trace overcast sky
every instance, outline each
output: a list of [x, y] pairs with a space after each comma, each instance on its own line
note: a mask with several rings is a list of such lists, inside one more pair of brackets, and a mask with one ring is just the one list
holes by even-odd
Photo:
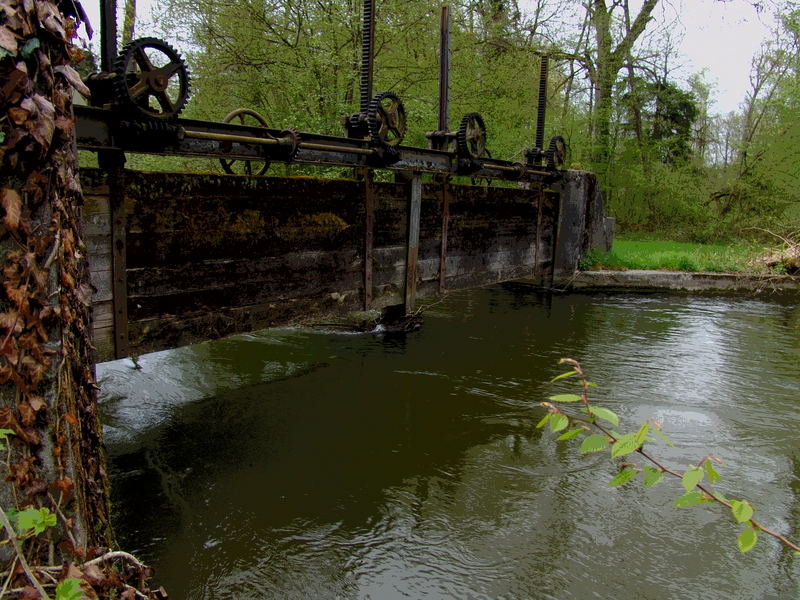
[[[685, 85], [685, 81], [692, 73], [707, 69], [707, 81], [716, 84], [716, 103], [712, 111], [722, 114], [736, 110], [743, 99], [748, 86], [751, 59], [763, 40], [769, 35], [773, 25], [773, 14], [767, 11], [757, 14], [754, 8], [745, 0], [663, 0], [656, 11], [657, 27], [672, 20], [679, 11], [681, 25], [671, 31], [677, 38], [680, 56], [677, 63], [683, 66], [675, 75], [680, 85]], [[99, 30], [99, 0], [81, 0], [93, 26]], [[154, 0], [137, 0], [138, 12], [142, 20], [148, 20], [150, 7]], [[643, 0], [630, 0], [635, 10]], [[93, 41], [95, 48], [99, 48], [99, 33]], [[118, 0], [120, 7], [120, 21], [124, 0]], [[148, 32], [137, 31], [137, 38]], [[519, 3], [524, 6], [527, 0], [523, 0]]]

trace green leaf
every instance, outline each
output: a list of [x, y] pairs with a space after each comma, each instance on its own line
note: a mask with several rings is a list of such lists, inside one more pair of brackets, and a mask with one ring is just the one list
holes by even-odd
[[[7, 436], [9, 435], [13, 435], [15, 434], [14, 430], [2, 428], [4, 429], [0, 429], [0, 449], [6, 448]], [[3, 132], [0, 132], [0, 143], [4, 142], [5, 135]]]
[[5, 132], [0, 132], [0, 144], [4, 143], [6, 138]]
[[648, 488], [654, 486], [662, 480], [664, 476], [663, 472], [653, 467], [646, 465], [644, 468], [644, 485]]
[[660, 439], [670, 447], [675, 447], [673, 443], [659, 428], [653, 426], [652, 430]]
[[737, 522], [742, 523], [749, 521], [751, 519], [754, 512], [752, 505], [745, 501], [732, 500], [730, 503], [733, 515]]
[[650, 422], [645, 421], [640, 428], [635, 437], [636, 442], [641, 446], [645, 441], [650, 428]]
[[682, 484], [685, 490], [688, 492], [694, 489], [703, 478], [703, 470], [699, 467], [693, 466], [685, 472], [682, 477]]
[[561, 374], [555, 377], [551, 380], [551, 382], [555, 382], [560, 380], [571, 376], [577, 374], [577, 371], [573, 370]]
[[25, 535], [32, 530], [34, 534], [42, 533], [46, 528], [56, 525], [56, 515], [50, 512], [48, 508], [44, 507], [39, 509], [31, 508], [18, 512], [15, 516], [18, 530], [21, 535]]
[[544, 416], [536, 426], [537, 429], [540, 428], [544, 427], [552, 415], [553, 414], [549, 413]]
[[632, 479], [637, 475], [638, 471], [632, 467], [626, 467], [616, 476], [609, 482], [608, 486], [618, 486], [628, 482]]
[[703, 493], [696, 491], [690, 491], [681, 496], [675, 501], [674, 506], [681, 508], [709, 502], [709, 500]]
[[592, 382], [588, 382], [588, 380], [586, 383], [587, 387], [597, 388], [598, 386], [598, 384]]
[[721, 492], [717, 491], [716, 490], [713, 494], [715, 498], [722, 501], [730, 504], [730, 502]]
[[564, 441], [572, 439], [581, 435], [585, 430], [581, 427], [582, 428], [573, 429], [569, 431], [564, 433], [557, 438], [557, 441]]
[[550, 420], [550, 427], [551, 431], [555, 433], [564, 429], [569, 425], [569, 418], [562, 414], [553, 414]]
[[638, 449], [641, 444], [636, 439], [635, 434], [629, 433], [618, 438], [616, 442], [612, 445], [611, 452], [611, 457], [613, 458], [626, 455]]
[[2, 59], [8, 57], [13, 57], [13, 54], [5, 49], [5, 48], [0, 47], [0, 59]]
[[56, 589], [56, 593], [55, 600], [80, 600], [85, 597], [80, 584], [80, 579], [74, 578], [68, 578], [59, 583]]
[[581, 401], [581, 396], [573, 394], [561, 394], [559, 395], [552, 396], [548, 399], [554, 402], [564, 403], [579, 402]]
[[607, 449], [609, 445], [609, 439], [606, 435], [600, 434], [591, 434], [583, 440], [580, 450], [581, 453], [587, 453], [603, 451]]
[[757, 542], [757, 532], [752, 528], [747, 527], [743, 530], [739, 536], [737, 542], [739, 548], [742, 553], [745, 553], [751, 550]]
[[609, 409], [595, 406], [590, 406], [590, 412], [597, 417], [606, 421], [614, 425], [615, 426], [619, 426], [619, 418], [614, 412]]
[[40, 47], [40, 43], [39, 39], [34, 37], [25, 41], [20, 50], [20, 54], [21, 54], [23, 58], [27, 59], [34, 50]]
[[713, 484], [722, 479], [721, 475], [717, 472], [712, 463], [710, 459], [706, 459], [704, 463], [705, 468], [709, 483]]

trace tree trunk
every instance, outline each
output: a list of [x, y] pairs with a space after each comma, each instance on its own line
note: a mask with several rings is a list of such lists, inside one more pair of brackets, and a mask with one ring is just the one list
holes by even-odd
[[72, 103], [73, 87], [87, 91], [70, 65], [75, 21], [60, 14], [55, 4], [46, 0], [0, 0], [7, 19], [0, 27], [0, 114], [9, 116], [2, 123], [0, 150], [0, 199], [4, 213], [0, 237], [4, 288], [0, 291], [0, 428], [9, 429], [8, 471], [0, 488], [2, 509], [46, 508], [58, 517], [57, 524], [40, 537], [25, 541], [26, 552], [34, 564], [53, 559], [57, 548], [59, 559], [72, 562], [92, 556], [112, 544], [107, 478], [101, 428], [99, 423], [90, 331], [90, 307], [92, 292], [81, 226], [82, 193], [78, 179]]
[[123, 46], [129, 43], [133, 40], [135, 31], [136, 9], [136, 0], [125, 0], [125, 8], [121, 43]]

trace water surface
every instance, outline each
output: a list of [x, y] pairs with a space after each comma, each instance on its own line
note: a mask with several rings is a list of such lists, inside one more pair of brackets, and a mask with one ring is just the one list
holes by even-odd
[[800, 561], [764, 535], [754, 551], [742, 556], [735, 546], [739, 527], [720, 509], [704, 506], [678, 510], [671, 505], [683, 489], [672, 481], [647, 490], [639, 483], [611, 489], [606, 483], [619, 467], [605, 455], [578, 455], [576, 442], [555, 444], [553, 435], [533, 427], [543, 414], [537, 403], [554, 393], [571, 391], [570, 384], [549, 384], [563, 355], [578, 358], [596, 383], [595, 400], [621, 414], [623, 431], [654, 416], [678, 447], [654, 446], [652, 451], [681, 469], [711, 454], [723, 460], [721, 489], [727, 496], [752, 500], [763, 523], [800, 539], [800, 458], [798, 396], [800, 385], [800, 309], [797, 304], [760, 299], [647, 295], [541, 295], [522, 285], [507, 285], [456, 293], [428, 312], [424, 328], [409, 335], [358, 335], [303, 329], [279, 329], [142, 357], [137, 370], [129, 360], [99, 366], [119, 542], [158, 568], [158, 579], [175, 599], [442, 599], [680, 599], [800, 599]]

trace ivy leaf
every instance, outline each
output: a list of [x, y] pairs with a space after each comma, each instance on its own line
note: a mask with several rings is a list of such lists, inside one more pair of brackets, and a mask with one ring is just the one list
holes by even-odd
[[655, 468], [645, 464], [644, 471], [644, 485], [648, 488], [654, 486], [662, 480], [664, 476], [663, 472]]
[[737, 522], [742, 523], [749, 521], [751, 519], [754, 512], [752, 505], [745, 501], [732, 500], [730, 503], [733, 515]]
[[681, 496], [675, 501], [674, 506], [681, 508], [709, 502], [710, 501], [703, 493], [696, 491], [690, 491]]
[[550, 419], [550, 428], [553, 433], [560, 431], [566, 428], [569, 424], [569, 418], [562, 414], [553, 414]]
[[564, 433], [557, 438], [557, 441], [564, 441], [572, 439], [580, 435], [585, 431], [581, 426], [580, 428], [574, 429]]
[[81, 579], [75, 578], [68, 578], [58, 584], [56, 588], [56, 595], [55, 600], [80, 600], [85, 597], [80, 584]]
[[638, 471], [632, 467], [626, 467], [616, 476], [609, 482], [608, 486], [618, 486], [628, 482], [632, 479], [637, 475]]
[[561, 394], [559, 395], [552, 396], [548, 399], [554, 402], [564, 403], [579, 402], [581, 401], [581, 396], [573, 394]]
[[757, 542], [757, 534], [755, 529], [749, 527], [744, 529], [738, 538], [737, 543], [739, 548], [742, 553], [745, 553], [751, 550]]
[[603, 451], [607, 449], [609, 445], [609, 440], [607, 436], [602, 434], [591, 434], [584, 439], [580, 449], [580, 453], [587, 453]]
[[717, 472], [712, 463], [710, 459], [706, 459], [704, 463], [705, 468], [708, 479], [711, 484], [713, 484], [722, 479], [721, 475]]
[[40, 42], [38, 38], [34, 37], [34, 38], [29, 39], [21, 46], [20, 53], [23, 58], [27, 59], [31, 54], [34, 50], [40, 47]]
[[591, 414], [610, 423], [615, 426], [619, 426], [619, 418], [614, 412], [609, 409], [595, 406], [591, 406], [590, 409]]
[[682, 477], [682, 484], [685, 490], [689, 492], [693, 490], [703, 478], [703, 470], [699, 467], [693, 466], [685, 472]]
[[8, 435], [13, 435], [15, 434], [14, 430], [2, 428], [4, 429], [0, 429], [0, 449], [5, 449], [6, 447], [7, 439]]
[[34, 534], [42, 533], [46, 528], [56, 525], [56, 515], [50, 512], [48, 508], [44, 507], [39, 509], [31, 508], [21, 511], [16, 514], [17, 528], [21, 536], [25, 535], [32, 530]]
[[560, 380], [571, 376], [577, 374], [577, 371], [573, 370], [561, 374], [555, 377], [551, 380], [551, 382], [555, 382]]
[[626, 455], [638, 449], [641, 443], [636, 440], [636, 435], [632, 433], [628, 433], [618, 438], [616, 442], [612, 445], [611, 452], [611, 457], [614, 458]]
[[537, 429], [544, 427], [552, 415], [553, 414], [549, 413], [542, 418], [536, 426]]

